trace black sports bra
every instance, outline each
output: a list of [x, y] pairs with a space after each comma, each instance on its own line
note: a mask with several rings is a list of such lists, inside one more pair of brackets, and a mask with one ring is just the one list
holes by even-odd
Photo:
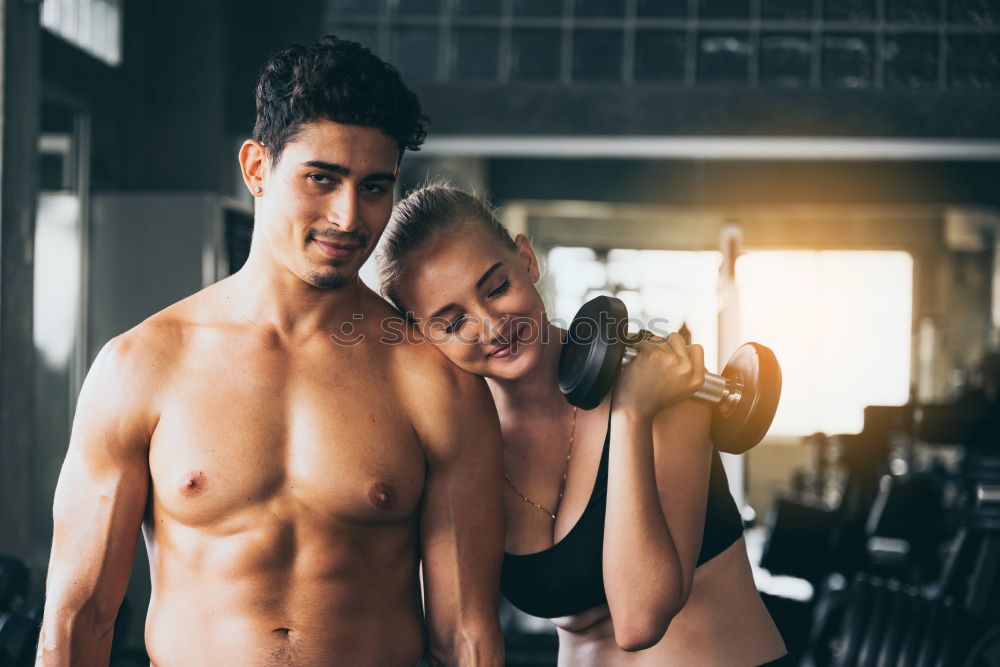
[[[606, 603], [602, 567], [610, 434], [610, 424], [591, 497], [579, 520], [561, 540], [543, 551], [527, 554], [505, 554], [501, 575], [501, 591], [509, 601], [524, 612], [538, 617], [553, 618], [577, 614]], [[713, 450], [711, 464], [703, 538], [697, 565], [701, 565], [722, 552], [742, 536], [743, 526], [741, 517], [729, 490], [726, 476], [719, 454]]]

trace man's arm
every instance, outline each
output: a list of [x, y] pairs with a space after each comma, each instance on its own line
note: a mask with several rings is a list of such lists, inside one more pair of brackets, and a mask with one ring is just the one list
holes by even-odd
[[88, 374], [80, 394], [67, 455], [62, 467], [54, 499], [54, 535], [47, 579], [44, 618], [35, 665], [96, 665], [108, 663], [115, 619], [126, 588], [148, 494], [148, 446], [154, 423], [144, 398], [150, 372], [142, 365], [135, 343], [125, 335], [109, 342], [100, 352]]
[[498, 619], [499, 574], [503, 553], [503, 524], [500, 481], [502, 477], [501, 439], [496, 410], [484, 381], [448, 365], [446, 369], [435, 368], [439, 381], [420, 395], [423, 403], [417, 427], [428, 461], [420, 524], [423, 566], [425, 609], [432, 664], [463, 665], [500, 665], [503, 661], [503, 642]]

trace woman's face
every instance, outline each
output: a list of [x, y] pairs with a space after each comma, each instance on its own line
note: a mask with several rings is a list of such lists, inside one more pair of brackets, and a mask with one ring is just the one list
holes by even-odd
[[477, 375], [500, 380], [515, 380], [522, 377], [537, 365], [542, 355], [542, 337], [548, 334], [543, 302], [534, 284], [539, 276], [537, 260], [528, 239], [520, 234], [516, 240], [517, 249], [511, 249], [482, 224], [463, 223], [438, 231], [428, 243], [408, 258], [398, 294], [403, 306], [413, 314], [422, 333], [458, 366]]

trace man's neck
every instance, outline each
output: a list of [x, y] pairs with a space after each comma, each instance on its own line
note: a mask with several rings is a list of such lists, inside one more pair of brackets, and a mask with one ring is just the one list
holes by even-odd
[[318, 331], [327, 332], [340, 330], [343, 323], [353, 321], [355, 315], [362, 313], [367, 288], [355, 274], [345, 286], [338, 288], [318, 288], [306, 282], [286, 268], [268, 259], [252, 253], [245, 265], [232, 278], [232, 288], [226, 298], [237, 300], [232, 305], [235, 311], [251, 324], [271, 329], [282, 338], [290, 339], [313, 335]]

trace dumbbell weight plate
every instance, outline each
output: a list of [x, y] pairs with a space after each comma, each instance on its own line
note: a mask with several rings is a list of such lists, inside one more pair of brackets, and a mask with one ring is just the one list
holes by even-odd
[[728, 410], [721, 406], [713, 412], [711, 439], [719, 450], [734, 453], [741, 453], [759, 443], [767, 433], [776, 411], [781, 391], [781, 369], [774, 354], [768, 347], [755, 343], [747, 343], [738, 348], [720, 375], [740, 386], [741, 399]]
[[589, 301], [580, 309], [570, 325], [561, 353], [558, 369], [559, 387], [569, 403], [580, 408], [589, 410], [598, 406], [614, 383], [626, 348], [627, 332], [627, 311], [623, 301], [606, 296], [599, 296]]

